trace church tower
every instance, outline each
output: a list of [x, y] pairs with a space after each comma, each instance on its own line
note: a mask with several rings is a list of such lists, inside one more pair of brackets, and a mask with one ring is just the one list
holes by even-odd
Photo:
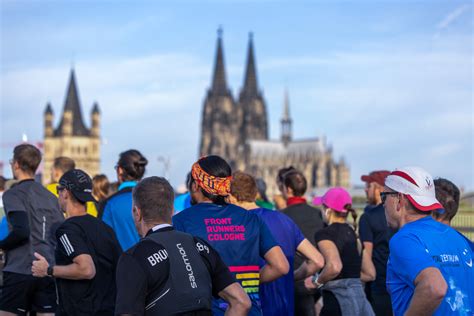
[[253, 36], [250, 32], [249, 37], [246, 68], [243, 87], [240, 92], [239, 99], [239, 107], [242, 112], [242, 118], [241, 133], [243, 142], [250, 139], [257, 140], [268, 140], [268, 129], [266, 105], [262, 94], [258, 87], [256, 66], [254, 54]]
[[292, 141], [292, 120], [290, 116], [289, 105], [289, 100], [288, 91], [285, 91], [284, 106], [283, 114], [281, 120], [281, 140], [284, 144], [285, 146], [290, 142]]
[[236, 159], [241, 143], [238, 127], [241, 115], [236, 106], [230, 90], [227, 85], [222, 39], [222, 29], [218, 29], [218, 34], [216, 54], [214, 70], [211, 87], [208, 89], [203, 108], [201, 127], [200, 156], [215, 154], [225, 158], [234, 168]]
[[53, 162], [56, 157], [65, 156], [72, 158], [76, 164], [76, 168], [82, 169], [88, 173], [91, 177], [100, 173], [100, 113], [98, 103], [94, 104], [91, 114], [91, 129], [87, 128], [83, 120], [77, 87], [74, 68], [70, 73], [70, 77], [63, 109], [63, 112], [58, 126], [54, 130], [53, 123], [54, 118], [51, 103], [47, 104], [44, 114], [44, 168], [45, 172], [42, 180], [44, 184], [50, 183], [50, 172]]

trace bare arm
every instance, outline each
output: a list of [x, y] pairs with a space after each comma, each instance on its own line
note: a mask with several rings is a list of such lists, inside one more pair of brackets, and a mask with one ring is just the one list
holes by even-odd
[[225, 313], [226, 316], [232, 316], [247, 315], [251, 307], [251, 302], [248, 296], [240, 285], [240, 284], [236, 282], [231, 284], [218, 293], [219, 296], [226, 301], [229, 305]]
[[288, 273], [289, 271], [289, 265], [288, 261], [283, 253], [282, 249], [278, 246], [274, 246], [269, 250], [265, 253], [264, 258], [266, 263], [260, 270], [260, 283], [270, 282]]
[[325, 265], [318, 278], [318, 282], [323, 284], [337, 277], [340, 273], [343, 267], [341, 259], [338, 250], [336, 246], [332, 241], [327, 240], [323, 240], [318, 242], [318, 248], [320, 249], [325, 261]]
[[[75, 280], [91, 279], [95, 277], [96, 271], [94, 263], [91, 256], [87, 254], [82, 254], [75, 257], [74, 256], [73, 263], [66, 265], [57, 265], [53, 267], [53, 276], [59, 278]], [[47, 270], [49, 265], [45, 258], [39, 254], [35, 252], [35, 256], [38, 260], [33, 261], [32, 266], [32, 270], [33, 276], [39, 277], [43, 277], [47, 276]]]
[[447, 284], [439, 270], [433, 267], [429, 267], [421, 271], [416, 278], [414, 282], [415, 288], [414, 293], [409, 306], [404, 316], [417, 316], [432, 315], [442, 301], [447, 291]]
[[297, 270], [294, 271], [294, 276], [295, 280], [301, 280], [308, 276], [312, 275], [321, 269], [324, 265], [324, 259], [320, 252], [305, 238], [297, 247], [297, 252], [307, 259], [305, 261]]
[[375, 267], [372, 260], [373, 244], [372, 242], [363, 242], [364, 248], [362, 252], [362, 260], [361, 273], [360, 277], [363, 282], [369, 282], [375, 280], [376, 276], [376, 272]]

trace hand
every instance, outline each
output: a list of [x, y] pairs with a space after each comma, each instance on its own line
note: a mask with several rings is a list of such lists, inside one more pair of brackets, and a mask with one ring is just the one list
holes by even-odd
[[312, 278], [314, 276], [310, 276], [308, 277], [304, 280], [304, 284], [305, 286], [308, 290], [315, 289], [316, 289], [316, 285], [313, 283]]
[[47, 276], [47, 272], [49, 265], [45, 257], [36, 252], [35, 251], [34, 255], [38, 260], [33, 261], [32, 264], [32, 272], [33, 276], [38, 277], [43, 277]]

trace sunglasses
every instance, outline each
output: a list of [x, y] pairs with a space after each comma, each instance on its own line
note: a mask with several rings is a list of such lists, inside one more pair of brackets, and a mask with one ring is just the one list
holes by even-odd
[[397, 195], [400, 193], [396, 192], [380, 192], [380, 196], [381, 198], [382, 204], [384, 204], [389, 194], [390, 195]]
[[57, 186], [57, 194], [59, 195], [60, 192], [66, 189], [66, 187], [62, 186]]

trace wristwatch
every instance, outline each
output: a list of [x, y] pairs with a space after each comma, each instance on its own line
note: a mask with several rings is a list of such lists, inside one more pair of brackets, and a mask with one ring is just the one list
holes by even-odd
[[321, 288], [324, 284], [323, 283], [319, 283], [318, 281], [319, 275], [319, 273], [317, 273], [313, 275], [312, 280], [312, 282], [315, 286], [316, 284], [317, 289]]
[[51, 277], [55, 277], [53, 275], [53, 269], [54, 267], [52, 266], [48, 266], [47, 271], [47, 276]]

